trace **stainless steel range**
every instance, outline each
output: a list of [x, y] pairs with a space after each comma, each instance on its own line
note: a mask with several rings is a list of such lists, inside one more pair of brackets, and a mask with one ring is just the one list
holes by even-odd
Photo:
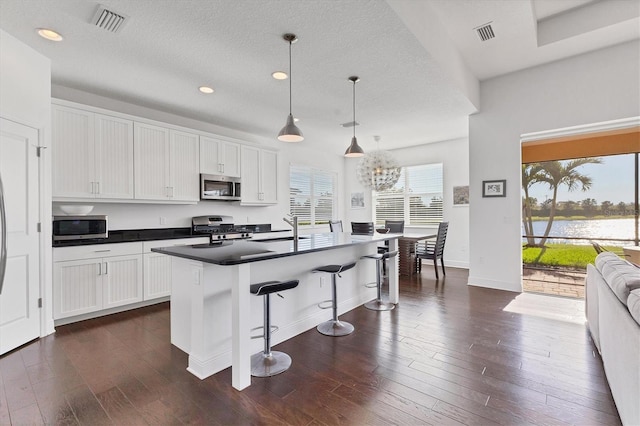
[[209, 234], [211, 243], [220, 242], [227, 240], [248, 239], [252, 237], [253, 233], [244, 226], [237, 226], [233, 224], [233, 218], [230, 216], [213, 216], [198, 216], [192, 218], [192, 234]]

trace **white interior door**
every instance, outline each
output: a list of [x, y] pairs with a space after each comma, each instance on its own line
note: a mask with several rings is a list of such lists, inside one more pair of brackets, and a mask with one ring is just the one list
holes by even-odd
[[3, 194], [6, 221], [3, 231], [6, 237], [6, 268], [0, 296], [0, 354], [3, 354], [39, 336], [40, 311], [38, 307], [39, 289], [39, 235], [37, 229], [39, 206], [38, 164], [36, 150], [38, 143], [38, 133], [35, 129], [0, 118], [0, 174], [4, 190]]

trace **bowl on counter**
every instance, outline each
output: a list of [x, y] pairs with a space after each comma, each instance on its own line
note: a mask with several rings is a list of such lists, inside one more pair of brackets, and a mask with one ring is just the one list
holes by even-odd
[[377, 227], [376, 232], [383, 234], [384, 234], [388, 233], [390, 229], [388, 228], [378, 228]]
[[59, 205], [60, 210], [67, 215], [74, 216], [72, 215], [79, 216], [83, 216], [89, 214], [93, 210], [94, 206], [90, 205]]

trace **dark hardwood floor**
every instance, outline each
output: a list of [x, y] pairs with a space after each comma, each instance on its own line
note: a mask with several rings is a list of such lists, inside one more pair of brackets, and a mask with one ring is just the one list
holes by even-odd
[[280, 424], [317, 425], [352, 424], [515, 425], [534, 424], [615, 425], [620, 423], [599, 358], [584, 326], [502, 311], [517, 294], [467, 286], [467, 271], [448, 268], [446, 278], [437, 284], [430, 269], [425, 267], [420, 278], [402, 280], [400, 305], [392, 312], [376, 312], [360, 307], [340, 317], [355, 324], [356, 331], [348, 337], [330, 338], [311, 330], [275, 347], [293, 357], [292, 369], [280, 375], [264, 379], [252, 378], [252, 386], [239, 393], [231, 387], [230, 368], [201, 382], [185, 370], [188, 356], [170, 345], [169, 303], [56, 328], [57, 333], [27, 345], [0, 358], [0, 424], [162, 425], [167, 424]]

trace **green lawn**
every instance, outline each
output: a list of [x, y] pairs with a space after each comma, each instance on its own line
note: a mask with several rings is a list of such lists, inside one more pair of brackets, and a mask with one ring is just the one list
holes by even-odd
[[[531, 266], [547, 266], [577, 268], [586, 268], [587, 263], [593, 263], [597, 254], [591, 245], [548, 244], [547, 244], [545, 248], [535, 248], [523, 247], [523, 264]], [[611, 251], [622, 256], [622, 248], [613, 246], [602, 246], [607, 250]]]

